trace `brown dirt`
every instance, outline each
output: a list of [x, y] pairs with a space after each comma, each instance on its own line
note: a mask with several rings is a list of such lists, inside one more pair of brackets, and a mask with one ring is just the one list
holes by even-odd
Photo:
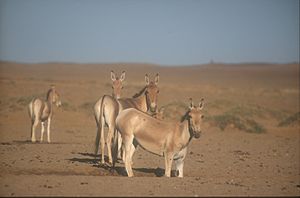
[[[278, 127], [279, 122], [299, 111], [299, 65], [257, 65], [253, 64], [235, 65], [209, 65], [186, 67], [163, 67], [145, 64], [111, 64], [107, 65], [51, 64], [21, 64], [1, 62], [0, 67], [0, 191], [0, 196], [167, 196], [216, 196], [220, 195], [293, 196], [300, 195], [300, 145], [299, 122], [285, 127]], [[229, 123], [225, 130], [221, 130], [216, 124], [208, 121], [204, 122], [202, 137], [191, 142], [184, 168], [184, 178], [164, 178], [164, 159], [139, 148], [133, 157], [135, 178], [127, 178], [122, 163], [117, 164], [117, 172], [111, 173], [107, 167], [99, 164], [99, 156], [92, 155], [96, 129], [92, 108], [95, 101], [104, 94], [111, 94], [110, 69], [120, 74], [122, 70], [126, 70], [126, 81], [123, 92], [123, 97], [131, 97], [144, 86], [144, 76], [146, 72], [153, 78], [156, 73], [160, 73], [160, 86], [159, 106], [166, 106], [166, 120], [176, 119], [184, 110], [183, 104], [188, 104], [188, 97], [198, 101], [203, 96], [206, 102], [205, 109], [206, 117], [223, 114], [239, 107], [236, 116], [253, 119], [267, 130], [263, 133], [251, 133], [237, 129], [234, 124]], [[27, 110], [27, 104], [33, 96], [44, 96], [50, 84], [55, 84], [62, 98], [63, 108], [56, 109], [52, 124], [52, 143], [30, 143], [30, 122]]]

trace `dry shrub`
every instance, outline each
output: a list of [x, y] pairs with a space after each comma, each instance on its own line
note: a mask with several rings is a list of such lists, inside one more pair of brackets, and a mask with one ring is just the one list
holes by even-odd
[[277, 125], [280, 127], [295, 126], [299, 126], [300, 124], [300, 112], [298, 112], [294, 114], [289, 116], [283, 120]]
[[223, 114], [211, 116], [207, 116], [205, 120], [209, 122], [212, 125], [218, 127], [222, 130], [225, 130], [228, 126], [239, 129], [239, 130], [252, 133], [261, 133], [266, 132], [266, 130], [263, 125], [255, 121], [256, 120], [241, 117], [229, 113], [225, 113]]

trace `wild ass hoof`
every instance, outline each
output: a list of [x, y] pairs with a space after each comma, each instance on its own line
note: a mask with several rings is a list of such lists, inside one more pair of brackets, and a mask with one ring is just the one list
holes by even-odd
[[35, 139], [31, 139], [32, 144], [33, 143], [36, 143], [36, 140]]
[[114, 167], [110, 167], [109, 171], [112, 175], [113, 173], [114, 175], [115, 169]]

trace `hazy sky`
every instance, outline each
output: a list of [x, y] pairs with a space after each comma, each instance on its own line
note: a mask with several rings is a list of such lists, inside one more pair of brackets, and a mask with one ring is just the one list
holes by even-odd
[[206, 63], [211, 61], [232, 63], [245, 62], [273, 62], [282, 63], [299, 61], [299, 0], [293, 0], [105, 0], [0, 0], [0, 60], [24, 62], [79, 62], [83, 63], [126, 62], [142, 62], [172, 65]]

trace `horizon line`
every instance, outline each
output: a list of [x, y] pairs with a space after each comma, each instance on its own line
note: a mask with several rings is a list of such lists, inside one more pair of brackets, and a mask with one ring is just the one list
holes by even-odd
[[283, 65], [300, 64], [300, 61], [294, 61], [281, 63], [277, 62], [265, 62], [261, 61], [255, 62], [256, 61], [250, 62], [234, 62], [236, 63], [231, 62], [227, 62], [211, 61], [206, 63], [186, 64], [162, 64], [147, 62], [129, 62], [131, 61], [126, 62], [126, 61], [122, 62], [118, 61], [114, 62], [81, 62], [61, 61], [47, 61], [43, 62], [25, 61], [16, 61], [4, 60], [0, 60], [0, 63], [24, 64], [28, 65], [31, 64], [35, 65], [44, 64], [54, 64], [83, 65], [118, 65], [124, 64], [129, 65], [127, 64], [142, 65], [160, 66], [163, 67], [180, 67], [184, 66], [189, 67], [195, 66], [214, 65]]

